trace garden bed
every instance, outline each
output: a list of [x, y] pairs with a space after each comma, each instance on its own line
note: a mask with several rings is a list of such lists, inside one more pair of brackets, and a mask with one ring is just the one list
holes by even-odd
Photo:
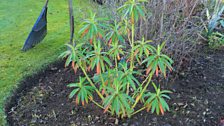
[[169, 100], [171, 111], [164, 114], [164, 116], [158, 116], [154, 114], [148, 113], [145, 111], [141, 112], [129, 119], [117, 119], [108, 114], [104, 114], [103, 110], [90, 103], [84, 107], [75, 105], [75, 101], [67, 98], [71, 91], [66, 85], [77, 80], [78, 75], [74, 75], [73, 71], [64, 67], [63, 63], [58, 63], [49, 66], [49, 68], [37, 75], [28, 78], [23, 81], [20, 88], [6, 107], [7, 119], [9, 124], [22, 126], [23, 125], [70, 125], [74, 126], [79, 125], [85, 126], [90, 125], [100, 126], [101, 125], [121, 125], [142, 126], [147, 125], [158, 126], [178, 126], [182, 125], [187, 126], [194, 126], [198, 125], [207, 126], [217, 126], [224, 118], [224, 51], [205, 51], [200, 53], [197, 59], [193, 61], [187, 72], [181, 72], [179, 78], [172, 84], [168, 85], [169, 89], [174, 92], [170, 95], [172, 100]]

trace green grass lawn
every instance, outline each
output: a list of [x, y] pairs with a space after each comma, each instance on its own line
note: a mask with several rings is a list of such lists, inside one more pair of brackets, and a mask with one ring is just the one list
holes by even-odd
[[[43, 68], [48, 64], [57, 60], [59, 55], [64, 48], [64, 44], [68, 42], [69, 40], [68, 0], [49, 0], [48, 19], [48, 33], [45, 39], [38, 45], [34, 48], [27, 52], [21, 52], [21, 49], [32, 27], [40, 13], [45, 2], [45, 0], [0, 0], [0, 65], [0, 125], [6, 125], [4, 110], [4, 104], [12, 93], [13, 90], [17, 88], [18, 84], [24, 77], [32, 74], [38, 71]], [[73, 0], [75, 11], [75, 23], [79, 24], [82, 16], [85, 16], [87, 10], [93, 8], [94, 5], [91, 6], [89, 0]]]

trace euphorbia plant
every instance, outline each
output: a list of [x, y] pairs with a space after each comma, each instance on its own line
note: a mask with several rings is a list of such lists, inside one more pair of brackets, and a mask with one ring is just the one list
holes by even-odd
[[71, 67], [72, 65], [72, 68], [74, 71], [76, 73], [80, 63], [82, 59], [83, 56], [84, 58], [84, 55], [85, 49], [83, 49], [81, 48], [83, 44], [82, 43], [75, 46], [68, 44], [65, 45], [69, 48], [69, 49], [61, 54], [59, 57], [63, 58], [67, 57], [65, 65], [65, 67], [69, 66], [69, 64], [72, 64]]
[[106, 68], [105, 63], [106, 63], [111, 66], [111, 63], [109, 58], [107, 57], [106, 52], [102, 52], [102, 50], [101, 45], [99, 40], [97, 44], [94, 44], [94, 50], [88, 53], [86, 58], [90, 60], [90, 66], [92, 69], [96, 67], [96, 73], [99, 74], [101, 73], [101, 69], [104, 73], [105, 69], [105, 66]]
[[121, 80], [121, 77], [116, 77], [118, 78], [114, 78], [112, 85], [108, 85], [107, 88], [106, 88], [109, 95], [104, 99], [103, 104], [105, 109], [104, 112], [106, 112], [109, 108], [111, 111], [113, 116], [114, 112], [119, 116], [123, 117], [127, 116], [125, 115], [130, 116], [133, 111], [133, 110], [130, 103], [134, 102], [134, 100], [128, 95], [123, 91], [123, 88], [125, 88], [125, 84], [124, 86]]
[[163, 116], [164, 114], [164, 112], [168, 110], [169, 112], [169, 107], [164, 98], [170, 99], [171, 98], [167, 95], [165, 94], [172, 93], [171, 91], [165, 90], [161, 91], [159, 86], [158, 88], [154, 83], [152, 83], [154, 88], [156, 92], [154, 93], [149, 92], [143, 96], [148, 98], [147, 99], [145, 103], [145, 105], [147, 109], [148, 112], [151, 108], [151, 112], [154, 113], [155, 110], [158, 115], [159, 115], [160, 111]]
[[145, 2], [148, 0], [128, 0], [128, 1], [124, 3], [124, 5], [117, 9], [122, 13], [123, 13], [122, 18], [124, 19], [126, 18], [130, 20], [131, 26], [131, 40], [129, 40], [130, 42], [131, 47], [130, 66], [130, 67], [132, 71], [134, 67], [133, 60], [134, 56], [134, 52], [133, 47], [134, 49], [135, 29], [135, 22], [137, 22], [138, 21], [140, 17], [144, 17], [145, 15], [144, 10], [142, 5], [141, 7], [141, 2]]
[[154, 75], [155, 72], [157, 77], [158, 75], [160, 70], [164, 75], [165, 78], [166, 76], [166, 68], [167, 68], [171, 71], [172, 71], [172, 67], [171, 65], [173, 62], [168, 56], [161, 53], [162, 48], [163, 48], [165, 43], [162, 43], [162, 45], [158, 45], [156, 50], [154, 47], [153, 46], [153, 50], [155, 50], [157, 51], [155, 52], [152, 51], [152, 54], [143, 61], [143, 63], [147, 62], [147, 65], [146, 74], [149, 74], [150, 70]]
[[102, 37], [103, 29], [101, 29], [106, 27], [106, 25], [102, 23], [102, 22], [106, 20], [107, 19], [97, 18], [96, 19], [96, 14], [91, 12], [90, 15], [90, 17], [89, 18], [84, 20], [82, 24], [82, 27], [79, 32], [81, 35], [81, 37], [84, 37], [85, 36], [89, 41], [91, 45], [96, 37], [102, 38], [100, 37]]
[[115, 63], [116, 70], [118, 66], [117, 67], [118, 62], [116, 61], [118, 61], [122, 58], [119, 56], [124, 55], [123, 48], [124, 48], [121, 44], [120, 46], [118, 42], [113, 42], [115, 43], [112, 43], [111, 47], [112, 47], [108, 52], [110, 56], [114, 59]]
[[148, 43], [152, 42], [152, 40], [147, 40], [146, 42], [144, 38], [143, 37], [141, 41], [137, 41], [135, 46], [134, 47], [134, 55], [136, 58], [139, 64], [141, 65], [142, 61], [143, 58], [144, 60], [144, 58], [149, 56], [151, 54], [156, 51], [154, 47]]
[[[166, 55], [162, 53], [162, 49], [165, 45], [165, 42], [155, 48], [151, 43], [151, 40], [135, 40], [135, 24], [141, 16], [144, 18], [144, 10], [140, 3], [145, 1], [143, 0], [130, 0], [125, 3], [125, 5], [118, 9], [120, 12], [124, 12], [121, 17], [121, 21], [114, 21], [114, 23], [103, 29], [94, 13], [91, 17], [84, 21], [83, 26], [80, 31], [81, 37], [86, 36], [87, 40], [83, 40], [83, 44], [79, 44], [74, 47], [69, 45], [71, 49], [63, 53], [63, 57], [67, 57], [66, 66], [72, 63], [73, 68], [80, 68], [85, 77], [81, 77], [78, 83], [71, 84], [68, 86], [74, 88], [69, 97], [76, 97], [76, 104], [81, 100], [82, 104], [87, 103], [89, 100], [104, 110], [104, 112], [108, 112], [119, 117], [129, 117], [143, 110], [149, 110], [154, 113], [155, 109], [157, 114], [164, 114], [169, 108], [164, 98], [170, 98], [167, 94], [171, 91], [162, 90], [153, 83], [153, 76], [158, 77], [166, 77], [167, 69], [172, 70], [172, 65], [173, 61]], [[102, 101], [96, 102], [92, 96], [95, 91]], [[95, 74], [88, 74], [88, 68], [96, 69]], [[149, 91], [148, 88], [151, 83], [155, 89], [155, 93]], [[140, 103], [140, 102], [144, 105], [141, 108], [135, 106]], [[132, 32], [130, 40], [129, 27], [130, 25]], [[106, 34], [102, 38], [97, 35], [99, 34]], [[88, 43], [89, 39], [92, 39], [91, 44]], [[125, 41], [130, 41], [128, 46]], [[91, 45], [87, 50], [86, 45]], [[158, 76], [161, 72], [163, 76]], [[109, 47], [107, 45], [109, 41]]]
[[86, 78], [79, 77], [79, 82], [77, 83], [72, 83], [67, 86], [73, 88], [74, 88], [72, 92], [70, 93], [69, 98], [72, 98], [75, 94], [76, 96], [76, 104], [79, 104], [80, 100], [82, 102], [82, 106], [83, 104], [84, 106], [85, 102], [88, 103], [88, 99], [92, 99], [93, 95], [92, 97], [92, 93], [94, 89], [95, 88], [88, 84], [88, 82], [86, 80]]
[[113, 24], [110, 24], [108, 30], [107, 29], [106, 40], [108, 41], [108, 45], [110, 45], [112, 43], [117, 43], [118, 41], [123, 42], [125, 41], [122, 35], [122, 31], [120, 30], [121, 26], [121, 23], [117, 23], [116, 19]]

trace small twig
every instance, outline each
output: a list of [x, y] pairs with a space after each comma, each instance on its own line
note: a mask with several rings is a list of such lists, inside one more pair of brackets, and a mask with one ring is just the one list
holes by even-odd
[[197, 33], [198, 36], [205, 41], [208, 41], [206, 38], [201, 35], [202, 34]]
[[131, 114], [131, 116], [132, 116], [144, 110], [146, 107], [142, 107], [142, 108], [138, 110]]
[[194, 5], [193, 8], [192, 8], [190, 13], [187, 18], [184, 22], [182, 26], [180, 27], [178, 31], [184, 27], [191, 17], [192, 14], [199, 0], [197, 0]]
[[[91, 98], [90, 99], [94, 104], [103, 109], [105, 108], [99, 104]], [[112, 112], [108, 110], [106, 111], [109, 112], [111, 115], [112, 113]]]

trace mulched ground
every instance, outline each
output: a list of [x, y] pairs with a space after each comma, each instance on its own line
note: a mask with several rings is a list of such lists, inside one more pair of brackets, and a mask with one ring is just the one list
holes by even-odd
[[97, 108], [92, 102], [84, 107], [75, 105], [74, 101], [67, 98], [71, 90], [66, 87], [67, 84], [75, 81], [77, 77], [73, 73], [70, 69], [64, 68], [62, 63], [52, 65], [44, 71], [32, 77], [27, 78], [21, 85], [20, 89], [18, 89], [14, 96], [6, 107], [7, 117], [9, 124], [15, 126], [24, 126], [37, 125], [50, 126], [54, 125], [59, 126], [104, 126], [106, 125], [111, 126], [115, 125], [128, 126], [211, 126], [224, 125], [224, 51], [207, 51], [200, 54], [196, 60], [192, 62], [191, 67], [189, 67], [188, 72], [181, 72], [179, 77], [173, 84], [169, 84], [168, 88], [173, 90], [169, 104], [172, 110], [163, 116], [158, 116], [144, 111], [136, 115], [129, 119], [117, 119], [106, 114], [103, 114], [103, 110]]

